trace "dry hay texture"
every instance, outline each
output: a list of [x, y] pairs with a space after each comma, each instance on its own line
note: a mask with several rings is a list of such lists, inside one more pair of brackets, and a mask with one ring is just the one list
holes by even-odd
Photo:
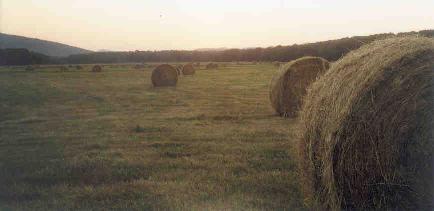
[[185, 75], [194, 75], [195, 73], [195, 67], [194, 69], [193, 64], [187, 64], [183, 66], [182, 70], [182, 74]]
[[302, 100], [306, 93], [307, 87], [318, 77], [323, 74], [329, 67], [329, 62], [323, 58], [317, 57], [304, 57], [290, 62], [285, 65], [281, 66], [280, 70], [273, 76], [270, 85], [270, 93], [269, 95], [271, 104], [275, 111], [281, 116], [288, 117], [292, 117], [296, 116], [302, 104]]
[[363, 209], [433, 210], [433, 134], [434, 84], [433, 80], [434, 66], [434, 38], [405, 37], [376, 41], [350, 53], [332, 65], [329, 71], [317, 81], [313, 83], [307, 94], [301, 115], [299, 152], [300, 156], [300, 166], [303, 189], [306, 197], [305, 202], [318, 209], [344, 210], [349, 209]]
[[210, 63], [206, 65], [206, 69], [217, 69], [218, 68], [218, 64], [212, 63]]
[[157, 67], [153, 70], [151, 78], [153, 86], [155, 87], [166, 86], [176, 86], [178, 79], [178, 74], [177, 70], [170, 65], [166, 64], [162, 64]]
[[102, 72], [102, 67], [99, 65], [94, 65], [92, 68], [92, 72]]

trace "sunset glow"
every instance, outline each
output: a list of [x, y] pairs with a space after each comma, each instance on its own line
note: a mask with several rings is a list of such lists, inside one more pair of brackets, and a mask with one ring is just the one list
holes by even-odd
[[164, 0], [154, 1], [128, 0], [124, 1], [108, 0], [2, 0], [0, 32], [54, 41], [92, 50], [108, 49], [113, 50], [148, 50], [214, 48], [225, 47], [233, 48], [262, 47], [319, 41], [357, 35], [430, 29], [434, 28], [434, 1], [424, 0], [407, 1], [403, 0], [391, 1], [322, 1], [318, 0], [302, 1], [276, 0], [223, 0], [217, 1], [205, 0]]

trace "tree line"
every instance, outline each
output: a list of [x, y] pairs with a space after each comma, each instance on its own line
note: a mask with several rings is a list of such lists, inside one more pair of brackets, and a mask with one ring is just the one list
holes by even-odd
[[0, 49], [0, 66], [8, 65], [21, 65], [44, 64], [60, 64], [65, 63], [65, 60], [60, 58], [53, 58], [49, 56], [39, 53], [30, 51], [27, 49], [21, 48], [18, 48], [14, 49]]
[[311, 43], [298, 45], [296, 44], [288, 46], [279, 46], [264, 48], [236, 49], [231, 49], [219, 51], [197, 51], [176, 50], [154, 51], [105, 52], [97, 52], [85, 54], [79, 54], [61, 58], [55, 57], [51, 57], [35, 52], [31, 52], [26, 49], [0, 49], [0, 65], [18, 65], [41, 64], [80, 64], [103, 63], [134, 63], [157, 62], [206, 62], [210, 61], [219, 62], [244, 61], [276, 61], [285, 62], [305, 56], [317, 56], [322, 57], [330, 61], [335, 61], [350, 51], [358, 48], [363, 45], [371, 42], [375, 40], [393, 36], [399, 36], [414, 35], [419, 36], [434, 37], [434, 30], [425, 30], [417, 32], [408, 32], [395, 34], [391, 33], [379, 34], [367, 36], [358, 36], [333, 40]]

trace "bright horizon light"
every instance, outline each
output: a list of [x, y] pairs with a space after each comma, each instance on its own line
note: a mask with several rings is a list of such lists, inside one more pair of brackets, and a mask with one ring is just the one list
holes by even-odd
[[352, 36], [382, 33], [415, 31], [434, 28], [434, 0], [417, 0], [411, 1], [399, 0], [373, 1], [375, 0], [357, 1], [318, 0], [302, 1], [276, 0], [221, 0], [217, 1], [205, 0], [126, 0], [122, 1], [116, 0], [0, 0], [0, 32], [48, 40], [91, 50], [107, 49], [116, 51], [135, 50], [156, 50], [179, 49], [189, 50], [201, 48], [232, 48], [263, 47], [320, 41]]

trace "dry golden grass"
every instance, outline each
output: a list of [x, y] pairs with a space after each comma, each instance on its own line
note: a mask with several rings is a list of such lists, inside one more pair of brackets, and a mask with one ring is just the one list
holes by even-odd
[[26, 72], [22, 70], [0, 69], [0, 209], [47, 210], [90, 209], [135, 209], [142, 210], [159, 209], [182, 210], [292, 210], [302, 209], [301, 195], [299, 190], [294, 157], [290, 152], [294, 144], [294, 121], [276, 117], [268, 101], [268, 84], [274, 71], [271, 64], [228, 66], [217, 71], [197, 70], [194, 77], [183, 77], [175, 88], [152, 89], [151, 78], [152, 68], [145, 68], [143, 72], [134, 70], [134, 65], [123, 65], [117, 68], [106, 68], [98, 75], [88, 71], [93, 67], [84, 65], [82, 70], [60, 72], [42, 67], [34, 72]]

